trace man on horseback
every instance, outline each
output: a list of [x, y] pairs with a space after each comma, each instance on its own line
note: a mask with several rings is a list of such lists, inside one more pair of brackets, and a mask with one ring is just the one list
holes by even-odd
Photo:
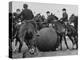
[[28, 10], [28, 5], [26, 4], [24, 4], [23, 7], [24, 8], [21, 13], [18, 17], [22, 16], [22, 20], [30, 20], [34, 18], [33, 12], [29, 9]]
[[21, 17], [17, 18], [20, 14], [21, 13], [20, 9], [17, 9], [16, 12], [13, 13], [13, 17], [14, 21], [12, 22], [17, 23], [20, 21]]
[[[57, 30], [60, 30], [56, 32], [58, 33], [58, 35], [60, 36], [60, 42], [62, 44], [62, 40], [64, 40], [65, 44], [66, 44], [67, 49], [69, 49], [68, 45], [66, 40], [66, 27], [68, 22], [68, 15], [65, 8], [62, 9], [63, 12], [62, 17], [60, 20], [57, 21], [59, 22], [57, 26], [58, 26], [58, 29]], [[61, 46], [61, 50], [62, 50], [62, 46]], [[60, 27], [61, 24], [61, 27]], [[56, 23], [57, 24], [57, 23]], [[59, 23], [60, 23], [60, 24]], [[62, 27], [62, 28], [61, 28]]]
[[46, 12], [47, 14], [47, 22], [50, 23], [55, 22], [53, 21], [58, 20], [58, 18], [53, 14], [48, 11]]
[[62, 18], [60, 20], [64, 23], [68, 21], [68, 15], [65, 8], [63, 8], [62, 11], [63, 11]]
[[[64, 8], [62, 10], [63, 11], [63, 17], [60, 20], [62, 20], [62, 22], [65, 27], [65, 33], [63, 35], [64, 36], [64, 41], [65, 41], [65, 43], [68, 49], [69, 49], [66, 41], [66, 38], [65, 37], [68, 36], [70, 40], [72, 41], [73, 44], [73, 48], [74, 48], [74, 45], [76, 41], [75, 40], [77, 39], [75, 37], [76, 34], [75, 33], [76, 31], [75, 30], [74, 27], [70, 25], [68, 20], [68, 15], [65, 8]], [[72, 38], [72, 37], [74, 37]], [[72, 19], [73, 20], [73, 19]], [[74, 39], [73, 39], [74, 38]]]
[[46, 12], [47, 16], [47, 22], [50, 23], [51, 23], [51, 20], [53, 20], [52, 17], [51, 13], [48, 11]]
[[[19, 52], [21, 52], [21, 49], [23, 44], [23, 41], [25, 36], [23, 36], [27, 34], [28, 36], [26, 36], [27, 38], [32, 38], [32, 33], [34, 29], [33, 27], [35, 27], [33, 26], [34, 24], [33, 20], [32, 23], [31, 22], [27, 22], [28, 20], [32, 20], [34, 18], [34, 16], [32, 12], [30, 9], [28, 9], [28, 5], [26, 4], [23, 5], [23, 7], [24, 9], [22, 10], [22, 12], [15, 18], [18, 19], [21, 18], [21, 22], [23, 22], [23, 24], [20, 24], [19, 28], [18, 28], [18, 31], [16, 36], [16, 40], [20, 42], [20, 46], [19, 46]], [[27, 30], [29, 30], [28, 32]], [[25, 31], [27, 31], [27, 33]], [[28, 27], [28, 26], [30, 26]], [[23, 34], [21, 35], [21, 34]], [[28, 41], [27, 41], [29, 43]], [[24, 31], [23, 30], [24, 30]], [[25, 33], [24, 32], [25, 32]], [[29, 35], [28, 34], [29, 34]], [[28, 40], [28, 39], [27, 39]]]

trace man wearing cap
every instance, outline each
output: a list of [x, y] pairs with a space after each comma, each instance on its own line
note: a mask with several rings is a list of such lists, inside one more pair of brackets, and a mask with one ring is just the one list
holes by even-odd
[[65, 8], [63, 8], [62, 11], [63, 12], [62, 17], [60, 20], [62, 20], [62, 22], [67, 22], [68, 20], [68, 15]]
[[18, 17], [22, 16], [22, 20], [29, 20], [33, 19], [34, 16], [32, 11], [29, 9], [28, 10], [28, 5], [26, 4], [24, 4], [23, 7], [24, 8], [21, 13]]
[[14, 21], [12, 22], [18, 23], [16, 22], [20, 22], [18, 21], [22, 18], [21, 17], [17, 18], [20, 14], [21, 13], [20, 9], [16, 9], [16, 13], [15, 11], [13, 14]]
[[50, 23], [52, 19], [51, 18], [51, 13], [48, 11], [46, 12], [47, 16], [47, 22]]
[[57, 20], [57, 17], [48, 11], [46, 12], [47, 16], [47, 21], [48, 23], [52, 23], [54, 21], [52, 20]]

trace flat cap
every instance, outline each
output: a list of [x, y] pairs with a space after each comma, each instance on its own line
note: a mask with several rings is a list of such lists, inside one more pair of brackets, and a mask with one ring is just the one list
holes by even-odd
[[64, 9], [63, 7], [62, 11], [66, 11], [65, 7]]

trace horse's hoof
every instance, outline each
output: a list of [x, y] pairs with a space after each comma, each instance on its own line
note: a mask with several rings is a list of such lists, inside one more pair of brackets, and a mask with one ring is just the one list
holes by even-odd
[[56, 48], [56, 51], [61, 50], [58, 48]]
[[35, 49], [30, 49], [29, 52], [32, 56], [33, 55], [35, 51]]

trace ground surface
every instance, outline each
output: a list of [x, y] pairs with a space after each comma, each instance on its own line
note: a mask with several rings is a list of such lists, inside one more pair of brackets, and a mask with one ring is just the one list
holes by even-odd
[[[64, 51], [59, 51], [47, 52], [40, 52], [36, 55], [27, 55], [26, 53], [26, 58], [29, 57], [27, 58], [34, 57], [41, 57], [54, 56], [60, 56], [73, 55], [77, 55], [78, 53], [78, 51], [76, 50], [66, 50]], [[18, 54], [13, 54], [13, 58], [22, 58], [23, 54], [21, 53], [16, 53]]]
[[[62, 48], [63, 50], [54, 51], [46, 52], [38, 52], [38, 53], [34, 55], [29, 55], [26, 51], [26, 57], [39, 57], [52, 56], [58, 56], [71, 55], [77, 55], [78, 54], [78, 50], [72, 50], [73, 45], [69, 38], [67, 38], [67, 42], [70, 49], [66, 49], [66, 44], [65, 46], [64, 39], [62, 43]], [[25, 44], [25, 42], [22, 48], [22, 52], [20, 53], [13, 53], [13, 58], [22, 58], [23, 54], [23, 53], [26, 49], [27, 52], [27, 46]], [[19, 44], [19, 42], [17, 46], [16, 48], [18, 48]], [[14, 43], [13, 42], [13, 47], [14, 47]], [[75, 45], [74, 48], [76, 47]], [[13, 48], [13, 49], [14, 49], [14, 48]]]

